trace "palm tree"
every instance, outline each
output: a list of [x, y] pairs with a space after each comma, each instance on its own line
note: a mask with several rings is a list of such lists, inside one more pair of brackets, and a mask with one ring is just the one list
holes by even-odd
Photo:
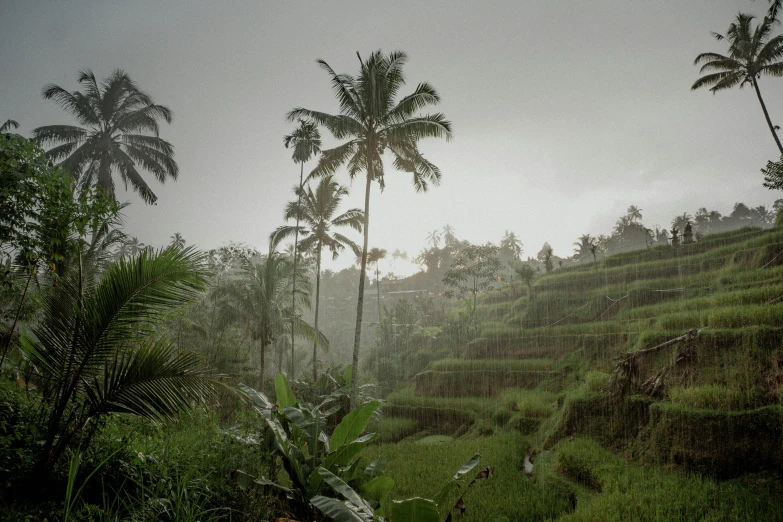
[[[314, 327], [318, 331], [320, 288], [321, 256], [323, 248], [328, 248], [335, 260], [346, 245], [358, 254], [359, 248], [354, 242], [337, 232], [331, 232], [333, 228], [349, 227], [361, 232], [364, 213], [359, 209], [351, 209], [337, 216], [335, 214], [343, 199], [348, 193], [347, 189], [341, 186], [329, 175], [320, 180], [315, 192], [309, 187], [297, 191], [298, 200], [287, 205], [285, 216], [286, 220], [297, 219], [297, 227], [281, 226], [274, 232], [271, 241], [275, 243], [291, 235], [297, 236], [301, 232], [303, 238], [298, 246], [304, 251], [314, 250], [316, 257], [316, 287]], [[313, 381], [317, 380], [317, 343], [313, 343]], [[300, 220], [304, 222], [305, 227], [299, 227]]]
[[[286, 148], [293, 148], [292, 160], [300, 165], [300, 180], [297, 189], [298, 199], [297, 204], [301, 203], [301, 191], [303, 187], [303, 172], [304, 164], [321, 151], [321, 143], [320, 134], [315, 123], [309, 120], [298, 119], [299, 126], [289, 135], [284, 136], [284, 144]], [[298, 250], [299, 216], [297, 213], [296, 222], [295, 237], [293, 247], [293, 256], [294, 264], [292, 288], [292, 306], [296, 307], [294, 303], [296, 296], [296, 279], [298, 259]], [[293, 379], [295, 361], [294, 352], [295, 348], [293, 323], [292, 322], [291, 335], [291, 375]]]
[[692, 90], [709, 85], [713, 93], [737, 86], [742, 88], [747, 82], [754, 88], [769, 128], [782, 156], [783, 148], [760, 92], [758, 82], [761, 75], [783, 76], [783, 35], [771, 37], [772, 29], [777, 22], [776, 18], [778, 1], [773, 3], [768, 15], [756, 27], [752, 27], [754, 16], [740, 13], [730, 26], [726, 34], [711, 33], [719, 41], [727, 40], [729, 44], [729, 52], [726, 56], [715, 53], [702, 53], [696, 57], [694, 64], [704, 63], [699, 73], [710, 72], [697, 80], [692, 86]]
[[81, 126], [53, 125], [33, 129], [33, 140], [40, 145], [52, 144], [58, 145], [47, 151], [47, 155], [66, 169], [85, 187], [95, 184], [102, 188], [111, 198], [115, 199], [115, 184], [112, 175], [116, 171], [127, 188], [128, 184], [149, 204], [154, 204], [157, 198], [136, 168], [140, 166], [151, 173], [162, 184], [169, 178], [178, 179], [178, 169], [171, 144], [159, 137], [158, 119], [171, 124], [172, 116], [168, 108], [155, 104], [147, 94], [140, 90], [125, 72], [118, 69], [99, 84], [91, 70], [80, 71], [77, 81], [84, 87], [84, 91], [71, 93], [56, 85], [48, 85], [43, 90], [43, 98], [54, 100], [65, 110], [73, 115]]
[[[252, 340], [260, 344], [260, 380], [263, 387], [266, 372], [265, 357], [266, 350], [278, 337], [289, 334], [291, 330], [298, 335], [328, 347], [328, 342], [323, 335], [303, 320], [298, 310], [304, 307], [310, 307], [310, 288], [306, 280], [297, 290], [293, 304], [289, 300], [293, 284], [293, 262], [283, 255], [273, 250], [276, 244], [271, 244], [269, 253], [258, 263], [245, 258], [241, 271], [242, 278], [225, 280], [215, 290], [216, 297], [222, 298], [221, 303], [228, 315], [243, 327]], [[299, 279], [304, 276], [300, 267]]]
[[440, 241], [441, 237], [440, 238], [440, 233], [437, 229], [430, 232], [427, 236], [427, 240], [432, 248], [438, 248], [439, 246]]
[[385, 249], [371, 248], [367, 255], [367, 263], [375, 263], [377, 300], [379, 321], [378, 326], [380, 332], [382, 318], [381, 317], [380, 295], [379, 276], [379, 262], [386, 257], [387, 252]]
[[685, 211], [682, 215], [678, 215], [672, 220], [671, 225], [679, 230], [683, 230], [687, 224], [692, 222], [692, 216]]
[[631, 222], [642, 221], [642, 216], [641, 209], [634, 205], [630, 205], [627, 210], [627, 216]]
[[24, 354], [37, 374], [47, 408], [44, 414], [45, 435], [36, 469], [40, 474], [48, 475], [70, 444], [88, 442], [99, 426], [101, 416], [113, 413], [125, 413], [156, 420], [172, 418], [179, 412], [190, 409], [194, 402], [203, 402], [217, 390], [218, 382], [209, 378], [201, 357], [192, 352], [180, 351], [168, 340], [161, 337], [157, 326], [168, 312], [193, 300], [206, 289], [208, 273], [204, 256], [191, 249], [178, 250], [168, 249], [151, 255], [143, 254], [128, 261], [123, 260], [113, 263], [99, 278], [95, 272], [83, 270], [80, 263], [67, 273], [54, 288], [43, 296], [42, 319], [31, 329], [33, 335], [24, 334], [21, 344]]
[[7, 119], [1, 126], [0, 124], [0, 133], [6, 133], [13, 129], [18, 129], [20, 124], [16, 121], [11, 119]]
[[177, 248], [184, 248], [186, 243], [181, 233], [175, 231], [174, 235], [170, 236], [171, 241], [170, 246]]
[[500, 243], [500, 247], [510, 252], [512, 259], [516, 259], [519, 260], [523, 252], [521, 240], [516, 236], [514, 232], [510, 232], [506, 230], [503, 238]]
[[137, 237], [134, 236], [128, 241], [125, 244], [126, 249], [122, 249], [131, 257], [133, 257], [142, 252], [147, 248], [145, 244], [139, 241]]
[[449, 246], [456, 241], [456, 237], [454, 233], [455, 231], [454, 227], [449, 224], [445, 224], [443, 228], [444, 239], [446, 246]]
[[593, 256], [595, 261], [597, 260], [596, 256], [597, 240], [589, 234], [584, 234], [579, 237], [577, 242], [573, 243], [575, 247], [574, 252], [574, 256], [580, 261], [584, 259], [590, 252]]
[[360, 71], [358, 77], [337, 73], [323, 60], [317, 61], [328, 73], [340, 106], [340, 113], [336, 115], [297, 107], [287, 115], [290, 122], [301, 117], [309, 118], [324, 126], [338, 139], [349, 139], [345, 143], [324, 151], [317, 166], [309, 176], [320, 176], [334, 173], [342, 165], [347, 165], [351, 179], [365, 171], [366, 178], [362, 252], [353, 353], [351, 406], [355, 407], [358, 378], [358, 361], [360, 342], [369, 230], [369, 210], [371, 182], [377, 181], [382, 191], [385, 185], [383, 155], [387, 151], [391, 153], [394, 168], [412, 173], [414, 189], [418, 192], [426, 191], [430, 183], [438, 184], [441, 176], [440, 170], [419, 152], [418, 141], [427, 137], [451, 138], [451, 125], [441, 113], [417, 115], [420, 109], [439, 102], [440, 98], [435, 89], [427, 83], [420, 83], [413, 92], [396, 102], [395, 97], [405, 82], [402, 68], [408, 59], [404, 52], [393, 52], [387, 55], [377, 50], [365, 61], [359, 55]]

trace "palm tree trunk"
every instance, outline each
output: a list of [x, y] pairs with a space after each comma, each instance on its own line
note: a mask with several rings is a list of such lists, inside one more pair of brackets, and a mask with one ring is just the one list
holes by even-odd
[[263, 390], [265, 382], [265, 351], [266, 347], [262, 341], [261, 345], [260, 354], [260, 389]]
[[[315, 306], [314, 327], [317, 335], [318, 331], [319, 305], [320, 289], [320, 277], [321, 255], [321, 250], [322, 246], [319, 240], [318, 246], [316, 266], [317, 270], [316, 275], [316, 287]], [[317, 353], [317, 341], [314, 341], [313, 346], [313, 384], [317, 379], [317, 367], [316, 363]]]
[[301, 204], [301, 192], [303, 181], [303, 170], [304, 162], [300, 162], [300, 179], [298, 195], [297, 212], [295, 235], [293, 273], [292, 307], [291, 330], [291, 351], [290, 374], [290, 378], [294, 379], [294, 355], [295, 347], [294, 342], [295, 336], [294, 332], [295, 310], [296, 282], [298, 255], [298, 231], [300, 223], [299, 211], [298, 208]]
[[382, 319], [381, 316], [380, 295], [379, 278], [379, 272], [378, 263], [376, 260], [376, 281], [377, 301], [378, 305], [379, 327], [378, 325], [379, 331], [380, 335], [381, 323]]
[[474, 278], [473, 297], [473, 304], [471, 312], [470, 321], [470, 323], [473, 323], [475, 315], [476, 308], [477, 302], [477, 295], [478, 289], [477, 284], [477, 280], [478, 279]]
[[758, 86], [757, 79], [753, 78], [752, 83], [756, 92], [757, 96], [762, 108], [766, 121], [778, 147], [782, 157], [783, 155], [783, 147], [777, 134], [774, 126], [772, 123], [765, 104], [763, 100]]
[[357, 315], [355, 330], [355, 336], [352, 361], [352, 380], [351, 385], [350, 408], [352, 410], [356, 407], [357, 401], [358, 370], [359, 354], [363, 309], [364, 291], [364, 283], [366, 275], [367, 254], [368, 244], [369, 212], [371, 183], [374, 176], [374, 172], [370, 156], [367, 162], [368, 166], [365, 195], [364, 221], [363, 228], [363, 243], [358, 294]]

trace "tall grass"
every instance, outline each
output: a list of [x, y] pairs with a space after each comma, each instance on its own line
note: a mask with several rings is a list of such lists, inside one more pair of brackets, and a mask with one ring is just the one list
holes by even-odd
[[[564, 441], [555, 447], [553, 465], [578, 486], [582, 486], [577, 510], [560, 518], [559, 522], [601, 522], [638, 521], [642, 522], [739, 521], [781, 520], [780, 498], [783, 493], [780, 482], [762, 476], [724, 482], [717, 482], [708, 478], [651, 466], [645, 467], [627, 463], [590, 439], [576, 439], [572, 442]], [[591, 493], [589, 489], [600, 490], [600, 494]]]
[[673, 313], [662, 315], [657, 319], [655, 324], [658, 328], [671, 330], [707, 327], [714, 328], [740, 328], [748, 326], [783, 326], [783, 302], [769, 305], [741, 305]]
[[438, 444], [424, 445], [403, 442], [395, 445], [372, 446], [364, 451], [364, 456], [370, 459], [382, 454], [387, 460], [386, 474], [396, 482], [390, 496], [396, 500], [416, 496], [431, 498], [437, 493], [443, 483], [455, 473], [461, 464], [477, 452], [481, 454], [480, 468], [494, 466], [493, 478], [478, 481], [468, 489], [463, 498], [466, 509], [464, 516], [455, 515], [455, 519], [464, 522], [486, 522], [502, 516], [515, 521], [540, 521], [556, 518], [570, 508], [569, 500], [549, 488], [539, 486], [525, 476], [522, 470], [522, 462], [528, 446], [519, 434], [508, 432], [487, 437], [463, 439]]
[[527, 359], [505, 360], [477, 359], [445, 359], [431, 363], [430, 370], [443, 372], [447, 371], [456, 372], [462, 372], [479, 371], [483, 372], [506, 371], [549, 371], [553, 369], [555, 362], [551, 359]]
[[697, 408], [735, 411], [754, 406], [755, 398], [740, 390], [719, 384], [704, 384], [686, 387], [672, 387], [668, 392], [671, 402], [675, 404]]
[[509, 389], [502, 393], [501, 397], [507, 409], [513, 412], [518, 412], [520, 416], [531, 418], [546, 418], [552, 415], [557, 408], [557, 397], [554, 393], [537, 390]]
[[387, 398], [388, 405], [401, 406], [417, 408], [426, 408], [448, 410], [457, 409], [474, 413], [482, 417], [486, 418], [504, 404], [500, 398], [459, 397], [453, 398], [425, 397], [414, 395], [412, 388], [407, 388], [390, 394]]

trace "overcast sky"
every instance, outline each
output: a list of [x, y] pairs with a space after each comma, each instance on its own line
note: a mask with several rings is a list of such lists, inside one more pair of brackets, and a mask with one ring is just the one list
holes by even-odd
[[[295, 105], [335, 113], [338, 109], [327, 76], [314, 61], [323, 58], [338, 72], [357, 73], [357, 52], [404, 50], [410, 57], [405, 69], [409, 92], [420, 80], [433, 84], [442, 96], [439, 109], [454, 123], [453, 142], [423, 141], [421, 150], [443, 170], [443, 183], [424, 194], [415, 194], [408, 175], [389, 170], [384, 194], [374, 186], [371, 203], [370, 245], [415, 254], [424, 247], [427, 233], [449, 222], [460, 239], [497, 242], [508, 229], [523, 239], [525, 255], [535, 255], [546, 240], [563, 257], [572, 254], [572, 244], [582, 233], [607, 233], [630, 204], [641, 208], [646, 226], [668, 225], [674, 216], [703, 206], [728, 214], [736, 201], [766, 206], [782, 195], [763, 189], [760, 170], [777, 152], [753, 90], [689, 91], [699, 72], [692, 61], [700, 51], [725, 52], [726, 46], [710, 38], [710, 31], [724, 32], [739, 10], [763, 15], [768, 2], [744, 0], [532, 0], [508, 2], [362, 2], [68, 1], [0, 0], [0, 120], [19, 120], [23, 136], [36, 126], [74, 122], [54, 102], [41, 99], [41, 88], [50, 82], [75, 91], [77, 70], [90, 67], [100, 79], [121, 67], [157, 102], [173, 109], [174, 120], [160, 135], [175, 145], [180, 181], [150, 185], [159, 198], [157, 206], [146, 206], [135, 193], [118, 190], [118, 198], [132, 202], [126, 212], [128, 233], [151, 245], [163, 245], [175, 231], [206, 249], [234, 240], [265, 249], [267, 235], [281, 223], [284, 204], [292, 199], [299, 172], [281, 138], [294, 128], [284, 117]], [[759, 83], [774, 122], [783, 122], [783, 79], [765, 78]], [[363, 182], [352, 185], [348, 206], [363, 206]], [[351, 264], [348, 255], [332, 269]], [[337, 177], [348, 184], [344, 170]], [[325, 147], [337, 143], [325, 137]]]

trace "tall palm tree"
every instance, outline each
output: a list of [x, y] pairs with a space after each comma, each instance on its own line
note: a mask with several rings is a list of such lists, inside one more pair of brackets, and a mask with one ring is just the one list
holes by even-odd
[[512, 258], [519, 260], [523, 252], [523, 246], [521, 241], [514, 232], [510, 232], [506, 230], [500, 244], [501, 249], [507, 249], [511, 255]]
[[18, 129], [20, 124], [16, 121], [11, 119], [7, 119], [1, 126], [0, 124], [0, 133], [6, 133], [13, 129]]
[[[276, 244], [272, 244], [269, 252], [260, 262], [244, 261], [241, 271], [242, 277], [237, 279], [226, 279], [215, 290], [216, 297], [222, 298], [221, 303], [230, 317], [244, 328], [252, 340], [260, 344], [260, 380], [263, 387], [266, 371], [265, 352], [278, 337], [289, 334], [291, 330], [298, 335], [328, 347], [328, 342], [322, 334], [303, 320], [299, 312], [302, 307], [310, 308], [310, 288], [308, 283], [304, 282], [298, 288], [293, 306], [289, 300], [293, 284], [293, 262], [283, 255], [273, 250]], [[299, 273], [300, 278], [305, 274]]]
[[[291, 134], [284, 136], [284, 147], [293, 149], [292, 159], [300, 165], [300, 178], [297, 190], [298, 198], [298, 203], [302, 203], [300, 192], [303, 187], [303, 172], [304, 164], [321, 151], [321, 138], [316, 123], [310, 120], [298, 119], [299, 125]], [[292, 290], [292, 307], [296, 297], [296, 278], [298, 259], [298, 249], [299, 215], [296, 215], [296, 222], [293, 257], [294, 263]], [[294, 352], [295, 348], [293, 323], [292, 322], [291, 335], [291, 375], [293, 379], [295, 361]]]
[[131, 257], [133, 257], [140, 253], [144, 251], [147, 247], [144, 243], [139, 241], [137, 237], [134, 236], [129, 240], [125, 243], [125, 249], [122, 249]]
[[[292, 235], [297, 236], [300, 232], [303, 237], [298, 247], [305, 251], [314, 250], [316, 257], [316, 287], [314, 327], [318, 331], [320, 291], [321, 257], [323, 249], [327, 248], [332, 254], [332, 258], [336, 259], [341, 251], [348, 245], [357, 255], [360, 249], [353, 241], [332, 229], [348, 227], [361, 232], [363, 220], [363, 212], [359, 209], [351, 209], [335, 217], [335, 215], [343, 199], [348, 193], [347, 188], [340, 186], [330, 175], [321, 179], [315, 191], [310, 186], [297, 191], [298, 200], [287, 205], [285, 215], [286, 220], [297, 219], [297, 226], [282, 226], [275, 231], [270, 241], [274, 243]], [[317, 380], [317, 343], [313, 343], [313, 381]], [[304, 227], [299, 226], [300, 220], [304, 223]]]
[[768, 15], [757, 25], [753, 27], [754, 16], [740, 13], [724, 35], [712, 32], [712, 36], [719, 41], [727, 40], [729, 44], [729, 53], [725, 55], [710, 52], [699, 54], [693, 64], [703, 63], [699, 74], [710, 72], [697, 80], [692, 86], [692, 91], [708, 85], [713, 93], [737, 86], [741, 88], [748, 83], [754, 88], [769, 128], [782, 156], [783, 147], [772, 122], [761, 94], [758, 83], [762, 74], [773, 76], [783, 76], [783, 35], [772, 36], [773, 27], [777, 22], [776, 18], [778, 2], [773, 2]]
[[420, 83], [412, 93], [396, 102], [396, 96], [405, 83], [402, 69], [408, 57], [404, 52], [393, 52], [386, 55], [377, 50], [365, 61], [359, 54], [360, 71], [357, 77], [347, 74], [338, 74], [323, 60], [317, 61], [328, 73], [339, 104], [340, 112], [336, 115], [297, 107], [287, 115], [290, 121], [304, 116], [325, 127], [338, 139], [349, 139], [345, 143], [324, 151], [311, 176], [320, 176], [334, 173], [339, 167], [345, 164], [352, 179], [363, 171], [366, 178], [362, 252], [353, 353], [351, 406], [355, 407], [358, 378], [358, 365], [369, 232], [369, 211], [371, 183], [376, 180], [382, 191], [385, 186], [383, 156], [387, 151], [392, 155], [394, 168], [412, 173], [414, 189], [418, 192], [426, 191], [430, 183], [438, 184], [441, 176], [440, 170], [419, 152], [418, 141], [427, 137], [451, 138], [451, 125], [441, 113], [416, 115], [421, 108], [439, 103], [440, 98], [435, 89], [427, 83]]
[[431, 247], [432, 248], [438, 248], [441, 239], [440, 232], [436, 229], [427, 235], [427, 240]]
[[378, 327], [380, 332], [382, 320], [381, 314], [380, 297], [379, 274], [379, 262], [386, 257], [387, 252], [385, 249], [373, 248], [368, 252], [367, 259], [367, 263], [374, 263], [375, 267], [378, 313], [379, 320]]
[[33, 140], [40, 145], [58, 145], [46, 152], [49, 157], [59, 163], [86, 187], [96, 184], [111, 197], [116, 199], [113, 173], [118, 173], [127, 188], [128, 184], [149, 204], [154, 204], [157, 198], [137, 169], [138, 165], [149, 172], [162, 184], [169, 178], [178, 179], [178, 168], [171, 143], [159, 137], [158, 119], [170, 124], [172, 120], [171, 111], [166, 107], [155, 104], [147, 94], [140, 90], [125, 72], [118, 69], [99, 84], [91, 70], [80, 71], [78, 79], [85, 92], [70, 92], [54, 84], [44, 87], [43, 98], [54, 100], [65, 110], [73, 115], [81, 126], [67, 125], [52, 125], [33, 129]]
[[443, 228], [444, 239], [446, 246], [450, 246], [452, 244], [456, 241], [455, 231], [454, 227], [449, 224], [445, 224]]
[[176, 232], [170, 237], [171, 241], [170, 246], [177, 248], [184, 248], [186, 243], [181, 233]]
[[634, 205], [630, 205], [627, 210], [627, 217], [633, 222], [642, 220], [642, 210]]
[[402, 251], [399, 249], [395, 249], [393, 253], [392, 252], [392, 257], [393, 259], [397, 259], [408, 260], [408, 255], [406, 251]]

